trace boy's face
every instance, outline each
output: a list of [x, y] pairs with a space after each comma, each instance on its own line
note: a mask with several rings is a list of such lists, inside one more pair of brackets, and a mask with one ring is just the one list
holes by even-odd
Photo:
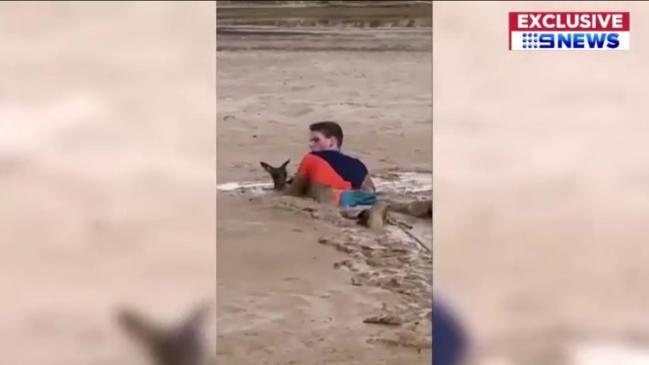
[[335, 137], [326, 137], [322, 132], [316, 131], [311, 131], [310, 134], [309, 146], [312, 151], [316, 151], [337, 150], [337, 143]]

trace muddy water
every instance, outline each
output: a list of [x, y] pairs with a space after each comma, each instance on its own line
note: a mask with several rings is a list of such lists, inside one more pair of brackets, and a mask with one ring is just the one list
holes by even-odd
[[376, 1], [370, 2], [335, 1], [331, 2], [261, 2], [257, 3], [245, 1], [219, 1], [217, 5], [217, 19], [219, 28], [244, 25], [253, 26], [269, 26], [286, 28], [303, 27], [344, 27], [367, 28], [390, 27], [424, 27], [429, 28], [431, 24], [431, 3], [421, 1], [385, 2]]
[[[431, 260], [426, 261], [410, 255], [415, 251], [406, 241], [400, 250], [386, 249], [394, 242], [385, 238], [368, 236], [359, 241], [354, 222], [340, 217], [339, 213], [303, 199], [290, 199], [266, 194], [256, 195], [254, 185], [250, 191], [218, 191], [218, 286], [220, 315], [227, 324], [219, 334], [218, 358], [224, 363], [255, 364], [265, 361], [275, 364], [384, 364], [397, 365], [430, 364], [430, 321], [424, 320], [430, 297]], [[307, 150], [309, 124], [318, 120], [338, 120], [345, 130], [345, 152], [362, 158], [371, 170], [431, 171], [430, 29], [413, 27], [388, 30], [385, 26], [348, 29], [340, 24], [288, 27], [260, 26], [256, 19], [252, 25], [219, 23], [217, 60], [218, 64], [218, 183], [246, 182], [267, 183], [269, 178], [259, 165], [259, 161], [276, 162], [291, 158], [294, 165]], [[408, 326], [389, 327], [362, 323], [365, 318], [385, 312], [384, 307], [391, 312], [407, 314]], [[397, 292], [403, 283], [418, 299], [415, 306], [412, 298]], [[404, 265], [399, 263], [416, 261], [419, 265]]]

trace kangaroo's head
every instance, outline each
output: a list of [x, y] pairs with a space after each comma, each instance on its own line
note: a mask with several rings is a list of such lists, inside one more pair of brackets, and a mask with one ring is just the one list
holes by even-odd
[[273, 181], [275, 191], [276, 190], [283, 190], [286, 185], [289, 181], [287, 167], [290, 161], [290, 159], [286, 161], [279, 167], [274, 167], [265, 162], [260, 162], [260, 164], [270, 175]]
[[201, 365], [205, 359], [205, 352], [202, 334], [202, 326], [208, 311], [207, 305], [201, 305], [196, 308], [180, 323], [174, 326], [164, 327], [151, 321], [140, 314], [130, 309], [124, 309], [117, 313], [117, 321], [121, 328], [133, 339], [142, 345], [150, 355], [155, 365]]

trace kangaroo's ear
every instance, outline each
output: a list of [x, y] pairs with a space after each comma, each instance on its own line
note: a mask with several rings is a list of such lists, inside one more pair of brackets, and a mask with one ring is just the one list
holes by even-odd
[[180, 327], [181, 331], [188, 333], [197, 333], [201, 332], [201, 328], [208, 316], [210, 308], [209, 304], [205, 302], [200, 304], [195, 307], [189, 315], [185, 318]]
[[288, 160], [284, 162], [281, 166], [283, 168], [284, 168], [290, 163], [290, 159], [288, 159]]
[[116, 318], [119, 325], [131, 337], [147, 346], [154, 344], [158, 337], [159, 329], [151, 322], [132, 310], [128, 309], [119, 311]]
[[262, 161], [263, 162], [260, 162], [261, 167], [265, 169], [269, 173], [273, 171], [273, 167], [268, 164], [267, 163]]

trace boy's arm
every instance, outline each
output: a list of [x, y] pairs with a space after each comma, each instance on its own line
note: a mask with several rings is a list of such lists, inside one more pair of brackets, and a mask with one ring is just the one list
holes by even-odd
[[376, 189], [374, 184], [371, 178], [371, 176], [368, 169], [365, 164], [361, 161], [359, 161], [365, 175], [365, 177], [361, 185], [361, 189], [362, 191], [374, 193]]
[[361, 190], [368, 192], [375, 192], [376, 190], [375, 186], [369, 174], [367, 174], [361, 186]]

